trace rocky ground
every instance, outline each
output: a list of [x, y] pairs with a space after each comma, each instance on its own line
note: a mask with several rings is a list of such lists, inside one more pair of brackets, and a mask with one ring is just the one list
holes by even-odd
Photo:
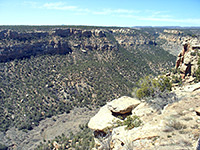
[[89, 118], [95, 114], [97, 110], [89, 110], [86, 108], [76, 108], [73, 110], [68, 114], [65, 113], [61, 115], [51, 117], [41, 121], [39, 125], [32, 130], [27, 132], [28, 133], [20, 131], [16, 128], [12, 128], [5, 133], [0, 132], [0, 142], [3, 143], [10, 148], [20, 150], [31, 150], [36, 148], [40, 143], [40, 142], [51, 140], [60, 135], [64, 133], [65, 135], [69, 135], [70, 132], [76, 133], [79, 129], [79, 125], [86, 124], [89, 120]]
[[[144, 149], [145, 150], [167, 150], [171, 149], [182, 150], [192, 150], [196, 148], [197, 142], [200, 135], [200, 118], [199, 114], [200, 100], [200, 83], [190, 85], [186, 85], [180, 88], [175, 88], [177, 89], [172, 91], [175, 92], [178, 97], [180, 101], [168, 105], [161, 111], [157, 111], [144, 102], [139, 103], [135, 103], [129, 104], [126, 101], [131, 98], [125, 97], [125, 98], [124, 103], [128, 104], [125, 109], [129, 107], [134, 105], [132, 111], [132, 115], [137, 115], [143, 122], [141, 126], [130, 130], [126, 130], [124, 126], [117, 127], [113, 129], [109, 139], [110, 145], [110, 149], [117, 150], [125, 150], [129, 149], [140, 150]], [[112, 123], [112, 119], [116, 117], [115, 116], [110, 120], [108, 121], [102, 118], [103, 111], [101, 109], [98, 114], [91, 119], [89, 123], [89, 127], [98, 132], [103, 131], [106, 127], [106, 126], [110, 126], [108, 122]], [[109, 103], [103, 107], [107, 107], [107, 112], [104, 108], [104, 113], [107, 113], [105, 118], [110, 118], [108, 111], [112, 112]], [[99, 145], [105, 144], [105, 142], [99, 142], [98, 136], [96, 136], [96, 144]], [[101, 124], [94, 124], [96, 120], [100, 120]], [[122, 106], [114, 106], [116, 110]], [[133, 99], [133, 101], [137, 102], [138, 101]], [[107, 125], [104, 123], [107, 121]], [[101, 125], [104, 124], [104, 127]], [[101, 118], [97, 117], [101, 116]], [[100, 145], [100, 149], [102, 148]], [[117, 113], [120, 114], [120, 112]]]

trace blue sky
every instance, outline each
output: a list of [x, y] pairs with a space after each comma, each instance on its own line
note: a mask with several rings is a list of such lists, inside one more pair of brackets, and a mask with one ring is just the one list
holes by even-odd
[[200, 0], [0, 0], [0, 25], [63, 25], [85, 25], [108, 26], [200, 26]]

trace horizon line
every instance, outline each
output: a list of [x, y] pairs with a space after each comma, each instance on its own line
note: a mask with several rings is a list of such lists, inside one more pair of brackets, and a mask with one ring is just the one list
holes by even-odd
[[144, 25], [128, 26], [112, 25], [98, 25], [82, 24], [74, 24], [72, 25], [68, 24], [70, 25], [62, 24], [16, 24], [18, 25], [10, 24], [0, 24], [0, 26], [81, 26], [96, 27], [122, 27], [127, 28], [142, 27], [172, 27], [179, 28], [177, 27], [182, 28], [200, 28], [200, 26], [186, 26], [188, 25], [184, 26], [185, 25], [181, 26], [175, 26], [171, 25], [173, 26], [165, 25], [162, 26], [158, 25], [159, 26], [153, 25]]

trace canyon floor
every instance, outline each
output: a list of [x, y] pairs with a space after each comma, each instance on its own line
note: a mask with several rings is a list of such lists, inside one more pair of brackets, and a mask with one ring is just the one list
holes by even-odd
[[52, 140], [57, 136], [64, 134], [67, 136], [70, 132], [75, 133], [79, 130], [79, 125], [86, 124], [89, 120], [97, 111], [98, 110], [90, 110], [86, 108], [73, 108], [75, 109], [71, 110], [69, 114], [64, 113], [60, 115], [51, 117], [41, 121], [39, 125], [32, 130], [27, 132], [27, 133], [17, 129], [13, 127], [5, 133], [0, 132], [0, 142], [4, 143], [10, 147], [10, 148], [20, 150], [26, 150], [30, 149], [31, 150], [36, 148], [39, 144], [45, 140], [48, 141], [48, 140]]

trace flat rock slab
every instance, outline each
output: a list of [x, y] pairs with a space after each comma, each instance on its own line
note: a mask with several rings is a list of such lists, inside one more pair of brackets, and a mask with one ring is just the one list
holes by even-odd
[[133, 109], [141, 103], [138, 99], [129, 97], [128, 96], [124, 96], [118, 99], [116, 99], [108, 103], [107, 104], [108, 109], [112, 112], [121, 114], [125, 114], [131, 112], [132, 110]]

